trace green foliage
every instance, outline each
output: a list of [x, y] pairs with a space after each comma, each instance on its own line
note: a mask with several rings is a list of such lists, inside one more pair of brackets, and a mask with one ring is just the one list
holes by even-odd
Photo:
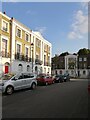
[[81, 49], [78, 51], [78, 55], [85, 55], [90, 54], [90, 49], [83, 48], [84, 49]]

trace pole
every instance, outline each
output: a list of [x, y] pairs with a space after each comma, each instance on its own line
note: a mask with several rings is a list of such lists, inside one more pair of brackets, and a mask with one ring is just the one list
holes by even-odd
[[33, 72], [33, 49], [34, 45], [35, 44], [31, 43], [32, 53], [32, 74]]
[[32, 47], [32, 74], [33, 72], [33, 45]]

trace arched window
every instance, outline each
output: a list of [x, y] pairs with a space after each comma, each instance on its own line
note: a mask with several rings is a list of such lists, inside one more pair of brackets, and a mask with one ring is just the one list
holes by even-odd
[[43, 72], [42, 68], [41, 66], [40, 70], [41, 74]]
[[31, 66], [27, 65], [27, 72], [30, 72], [30, 67]]
[[62, 70], [60, 70], [59, 73], [62, 74]]
[[56, 76], [57, 74], [57, 69], [55, 72]]
[[38, 71], [38, 67], [36, 65], [35, 70], [36, 73]]
[[22, 64], [19, 64], [18, 67], [19, 72], [23, 71], [23, 67]]
[[86, 73], [85, 69], [83, 72], [83, 75], [87, 74]]

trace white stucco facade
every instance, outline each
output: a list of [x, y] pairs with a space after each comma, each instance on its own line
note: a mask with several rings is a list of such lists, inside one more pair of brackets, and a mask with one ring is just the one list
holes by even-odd
[[[71, 55], [66, 55], [65, 58], [65, 71], [67, 71], [70, 75], [70, 76], [74, 77], [77, 76], [77, 55], [75, 55], [69, 54]], [[69, 67], [69, 62], [73, 63], [71, 62], [73, 62], [74, 66], [71, 66]], [[74, 68], [69, 68], [71, 67], [72, 67]]]

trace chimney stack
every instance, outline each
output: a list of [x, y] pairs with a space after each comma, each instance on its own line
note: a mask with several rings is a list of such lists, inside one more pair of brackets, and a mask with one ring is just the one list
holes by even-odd
[[6, 12], [3, 12], [3, 14], [6, 14]]

